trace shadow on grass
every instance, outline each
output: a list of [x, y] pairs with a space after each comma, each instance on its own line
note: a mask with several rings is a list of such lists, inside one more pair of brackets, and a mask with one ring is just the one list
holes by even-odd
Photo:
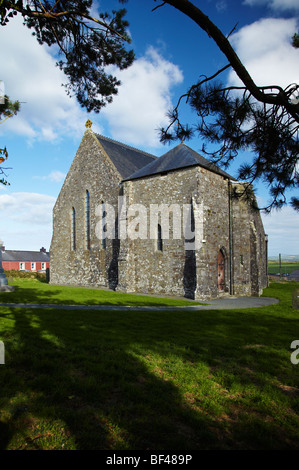
[[[8, 359], [3, 379], [6, 383], [6, 394], [2, 399], [2, 407], [10, 410], [11, 416], [2, 426], [2, 438], [0, 442], [5, 446], [15, 435], [15, 446], [38, 449], [39, 441], [47, 440], [50, 447], [60, 445], [57, 430], [40, 432], [44, 421], [58, 421], [58, 427], [65, 426], [65, 440], [70, 433], [70, 440], [75, 449], [133, 449], [184, 448], [189, 448], [194, 439], [207, 447], [212, 436], [201, 417], [191, 413], [183, 406], [177, 389], [171, 382], [160, 379], [150, 372], [140, 360], [128, 351], [132, 339], [137, 340], [137, 335], [128, 333], [124, 324], [116, 326], [111, 315], [101, 315], [96, 318], [91, 313], [64, 312], [64, 326], [60, 325], [56, 310], [45, 313], [35, 312], [34, 317], [40, 326], [32, 326], [32, 315], [13, 311], [12, 315], [19, 343], [8, 349]], [[44, 335], [53, 335], [53, 341]], [[33, 434], [27, 435], [28, 427]], [[191, 441], [189, 436], [195, 433]]]
[[6, 364], [0, 368], [1, 385], [1, 445], [3, 449], [47, 449], [118, 450], [122, 449], [149, 450], [254, 449], [298, 448], [298, 403], [280, 390], [279, 385], [298, 387], [298, 378], [294, 377], [292, 366], [285, 352], [299, 323], [290, 312], [288, 319], [279, 314], [281, 306], [269, 308], [266, 312], [278, 312], [276, 316], [259, 311], [222, 313], [218, 311], [174, 313], [100, 312], [16, 309], [6, 309], [1, 316], [2, 330], [1, 336], [6, 348]]
[[121, 293], [112, 290], [81, 288], [75, 287], [50, 285], [38, 280], [34, 280], [26, 284], [26, 281], [15, 285], [15, 291], [8, 293], [4, 292], [0, 293], [0, 303], [14, 303], [37, 304], [74, 305], [95, 305], [144, 306], [173, 306], [196, 305], [200, 302], [193, 302], [189, 300], [159, 297]]

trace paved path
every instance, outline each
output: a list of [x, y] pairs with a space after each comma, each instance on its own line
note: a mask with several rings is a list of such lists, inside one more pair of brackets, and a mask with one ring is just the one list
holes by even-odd
[[274, 298], [264, 297], [231, 297], [227, 298], [217, 299], [204, 302], [208, 305], [172, 306], [128, 306], [106, 305], [69, 305], [47, 304], [29, 304], [1, 303], [0, 307], [23, 308], [44, 308], [65, 309], [72, 310], [76, 309], [81, 310], [115, 310], [119, 311], [124, 310], [152, 311], [171, 310], [198, 310], [233, 309], [254, 308], [277, 304], [279, 300]]

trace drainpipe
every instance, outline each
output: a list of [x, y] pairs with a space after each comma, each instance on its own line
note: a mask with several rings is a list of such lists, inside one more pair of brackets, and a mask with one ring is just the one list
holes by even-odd
[[231, 180], [228, 180], [228, 207], [229, 227], [229, 266], [230, 286], [230, 295], [233, 295], [233, 285], [232, 266], [232, 229], [231, 208], [231, 191], [232, 185]]

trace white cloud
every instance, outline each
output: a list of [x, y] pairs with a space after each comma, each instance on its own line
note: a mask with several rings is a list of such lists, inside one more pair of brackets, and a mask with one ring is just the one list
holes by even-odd
[[[237, 53], [255, 82], [261, 86], [277, 85], [285, 87], [294, 82], [299, 83], [299, 50], [292, 47], [290, 41], [292, 34], [297, 30], [296, 19], [280, 19], [269, 18], [263, 19], [243, 28], [231, 37], [232, 43]], [[291, 207], [285, 207], [279, 211], [272, 211], [270, 215], [262, 215], [265, 230], [269, 237], [269, 256], [278, 255], [278, 253], [293, 254], [298, 254], [299, 226], [299, 215]], [[235, 73], [231, 72], [229, 76], [229, 83], [236, 85], [241, 83]], [[267, 204], [260, 203], [261, 208]]]
[[276, 11], [282, 11], [291, 10], [298, 11], [299, 9], [299, 5], [298, 0], [244, 0], [243, 4], [251, 6], [261, 6], [265, 5], [272, 9]]
[[160, 144], [156, 129], [167, 122], [166, 114], [171, 106], [171, 88], [183, 81], [183, 76], [178, 66], [164, 59], [154, 48], [150, 47], [147, 51], [145, 56], [136, 60], [134, 64], [129, 68], [120, 72], [113, 70], [122, 83], [118, 95], [114, 98], [113, 103], [108, 106], [102, 111], [102, 115], [108, 120], [113, 138], [136, 145], [141, 145], [154, 147]]
[[49, 179], [54, 182], [60, 182], [65, 180], [66, 174], [62, 172], [58, 171], [54, 171], [49, 174]]
[[67, 78], [56, 65], [55, 59], [50, 55], [46, 46], [40, 46], [27, 27], [23, 26], [21, 17], [16, 16], [6, 26], [0, 28], [0, 43], [5, 46], [0, 48], [0, 62], [6, 66], [1, 68], [1, 79], [4, 83], [6, 92], [12, 99], [21, 101], [21, 110], [18, 115], [6, 121], [5, 126], [1, 127], [0, 132], [10, 132], [28, 137], [49, 141], [55, 140], [62, 134], [72, 132], [82, 132], [82, 124], [86, 119], [86, 115], [74, 99], [68, 96], [61, 84], [67, 82]]
[[60, 171], [56, 170], [57, 171], [52, 171], [49, 175], [43, 176], [35, 176], [32, 178], [36, 179], [45, 180], [49, 180], [53, 182], [57, 182], [58, 183], [64, 181], [66, 174]]
[[29, 225], [48, 225], [52, 219], [52, 210], [56, 200], [55, 197], [47, 195], [35, 193], [28, 193], [21, 192], [17, 193], [10, 193], [0, 194], [0, 215], [2, 220], [5, 220], [5, 225], [8, 225], [12, 221], [19, 223], [25, 223]]
[[22, 192], [8, 193], [0, 194], [0, 219], [6, 222], [2, 224], [0, 236], [3, 241], [7, 249], [38, 250], [41, 246], [50, 247], [52, 228], [52, 210], [56, 200], [55, 197], [43, 194]]
[[134, 144], [154, 146], [160, 145], [156, 130], [163, 123], [167, 122], [165, 116], [171, 105], [171, 88], [183, 80], [182, 73], [176, 65], [166, 60], [152, 46], [148, 49], [144, 57], [138, 58], [131, 67], [122, 71], [111, 67], [111, 72], [117, 76], [122, 82], [118, 95], [114, 97], [112, 104], [107, 105], [102, 111], [100, 115], [87, 116], [75, 99], [68, 97], [62, 84], [67, 82], [67, 78], [59, 68], [55, 66], [56, 60], [49, 54], [49, 48], [39, 45], [28, 29], [22, 23], [22, 19], [17, 16], [11, 20], [6, 27], [0, 28], [0, 42], [6, 46], [0, 49], [0, 62], [6, 66], [2, 68], [0, 78], [4, 83], [6, 93], [13, 99], [18, 99], [21, 103], [21, 110], [18, 115], [6, 121], [5, 128], [0, 128], [0, 133], [8, 132], [27, 137], [31, 140], [55, 141], [61, 136], [72, 133], [82, 135], [83, 126], [88, 117], [94, 122], [93, 130], [102, 134], [101, 118], [105, 116], [111, 129], [112, 137]]
[[[299, 82], [299, 49], [296, 49], [291, 46], [290, 39], [293, 33], [297, 28], [296, 23], [296, 19], [277, 19], [270, 18], [263, 19], [243, 28], [231, 37], [231, 42], [240, 58], [256, 83], [261, 86], [278, 85], [285, 87], [291, 83], [295, 82]], [[231, 72], [229, 78], [230, 84], [239, 84], [239, 80], [235, 73]]]
[[219, 0], [216, 4], [216, 8], [219, 13], [224, 12], [227, 8], [227, 4], [226, 0]]
[[269, 237], [269, 256], [277, 255], [280, 253], [295, 255], [299, 253], [299, 246], [298, 242], [299, 238], [299, 214], [290, 207], [286, 206], [279, 210], [273, 210], [270, 214], [266, 215], [262, 213], [262, 218], [265, 231]]

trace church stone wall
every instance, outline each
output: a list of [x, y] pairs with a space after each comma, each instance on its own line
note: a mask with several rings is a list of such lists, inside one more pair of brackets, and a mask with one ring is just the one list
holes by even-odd
[[[83, 138], [60, 193], [53, 211], [53, 233], [50, 252], [50, 282], [54, 284], [92, 286], [103, 286], [110, 287], [116, 284], [117, 273], [113, 265], [115, 246], [113, 240], [107, 240], [105, 248], [101, 240], [97, 237], [95, 228], [97, 223], [96, 209], [102, 202], [117, 206], [120, 176], [114, 166], [106, 155], [92, 131], [87, 130]], [[90, 249], [87, 249], [86, 236], [86, 190], [90, 196]], [[72, 207], [76, 210], [76, 250], [72, 249]]]
[[[233, 183], [231, 188], [232, 194], [231, 206], [232, 222], [232, 245], [233, 277], [234, 281], [233, 292], [236, 295], [260, 295], [268, 283], [267, 270], [267, 251], [266, 238], [259, 211], [256, 208], [256, 200], [252, 191], [249, 200], [244, 193], [244, 186], [239, 183]], [[234, 194], [240, 197], [235, 199]]]
[[[157, 250], [157, 240], [153, 239], [141, 240], [143, 239], [129, 240], [127, 245], [121, 245], [119, 272], [120, 276], [119, 289], [136, 292], [142, 292], [199, 298], [217, 297], [217, 255], [220, 248], [229, 253], [228, 201], [227, 180], [220, 176], [198, 167], [194, 167], [151, 177], [125, 183], [124, 192], [127, 196], [127, 204], [140, 203], [149, 209], [151, 204], [165, 204], [169, 207], [173, 204], [177, 204], [181, 207], [192, 203], [195, 219], [200, 236], [200, 248], [195, 250], [185, 250], [185, 240], [183, 236], [179, 239], [173, 239], [173, 234], [171, 229], [169, 240], [163, 239], [163, 251]], [[197, 207], [201, 215], [197, 220]], [[229, 277], [226, 282], [229, 291]], [[170, 229], [172, 224], [170, 217]]]
[[[172, 217], [169, 218], [170, 233], [168, 240], [163, 237], [163, 251], [157, 250], [157, 239], [153, 239], [149, 236], [145, 239], [138, 238], [141, 229], [137, 227], [138, 213], [127, 219], [127, 225], [132, 221], [136, 226], [136, 240], [128, 239], [125, 243], [121, 242], [119, 261], [119, 282], [118, 289], [130, 292], [140, 292], [178, 296], [185, 296], [197, 299], [216, 298], [219, 294], [258, 295], [266, 285], [265, 262], [266, 258], [265, 245], [265, 237], [259, 214], [254, 210], [246, 199], [233, 199], [229, 198], [233, 185], [240, 191], [240, 185], [236, 184], [230, 185], [228, 179], [199, 167], [195, 167], [123, 183], [127, 206], [138, 203], [148, 209], [148, 236], [150, 229], [150, 208], [153, 204], [170, 206], [177, 203], [180, 207], [191, 203], [194, 211], [196, 228], [200, 238], [198, 250], [185, 250], [185, 238], [173, 239]], [[217, 258], [219, 251], [223, 252], [225, 263], [225, 289], [220, 293], [217, 285]]]
[[[121, 177], [92, 131], [87, 129], [55, 205], [53, 213], [53, 234], [50, 252], [50, 283], [55, 284], [115, 288], [121, 291], [188, 297], [203, 300], [223, 295], [259, 295], [267, 284], [265, 235], [259, 214], [245, 198], [234, 198], [229, 195], [243, 190], [243, 186], [220, 175], [198, 166], [191, 167], [121, 183]], [[135, 228], [128, 238], [107, 239], [105, 244], [96, 235], [96, 226], [100, 219], [95, 213], [102, 201], [115, 207], [115, 214], [120, 213], [120, 219], [115, 222]], [[162, 233], [162, 252], [158, 246], [158, 227], [152, 227], [150, 221], [150, 207], [163, 204], [169, 208], [174, 204], [181, 208], [181, 235], [174, 239], [172, 216], [169, 221], [169, 238], [165, 237], [164, 226]], [[192, 209], [197, 235], [196, 249], [186, 251], [182, 209], [185, 204]], [[141, 239], [137, 213], [128, 212], [128, 208], [139, 203], [147, 212], [147, 236]], [[86, 244], [86, 190], [90, 196], [90, 249]], [[224, 288], [220, 292], [217, 284], [219, 274], [217, 264], [219, 252], [224, 260]], [[72, 246], [72, 208], [76, 209], [76, 250]], [[126, 206], [127, 212], [120, 211], [119, 195]], [[151, 227], [153, 231], [154, 239], [150, 235]]]
[[[129, 290], [134, 292], [163, 293], [168, 295], [181, 296], [185, 294], [183, 285], [185, 257], [184, 240], [183, 236], [177, 239], [173, 239], [173, 232], [172, 215], [170, 215], [169, 232], [169, 239], [164, 239], [165, 233], [162, 235], [163, 251], [159, 250], [157, 246], [157, 228], [150, 223], [150, 205], [159, 205], [164, 204], [169, 207], [173, 204], [178, 204], [180, 208], [185, 204], [190, 204], [193, 193], [197, 186], [197, 174], [196, 169], [189, 169], [151, 177], [124, 183], [124, 192], [127, 206], [138, 203], [147, 208], [147, 238], [133, 240], [128, 238], [128, 243], [121, 243], [119, 271], [119, 289]], [[150, 238], [150, 231], [151, 227], [156, 238]], [[127, 219], [128, 227], [134, 218], [134, 216]], [[181, 233], [183, 233], [183, 226], [181, 222]]]

